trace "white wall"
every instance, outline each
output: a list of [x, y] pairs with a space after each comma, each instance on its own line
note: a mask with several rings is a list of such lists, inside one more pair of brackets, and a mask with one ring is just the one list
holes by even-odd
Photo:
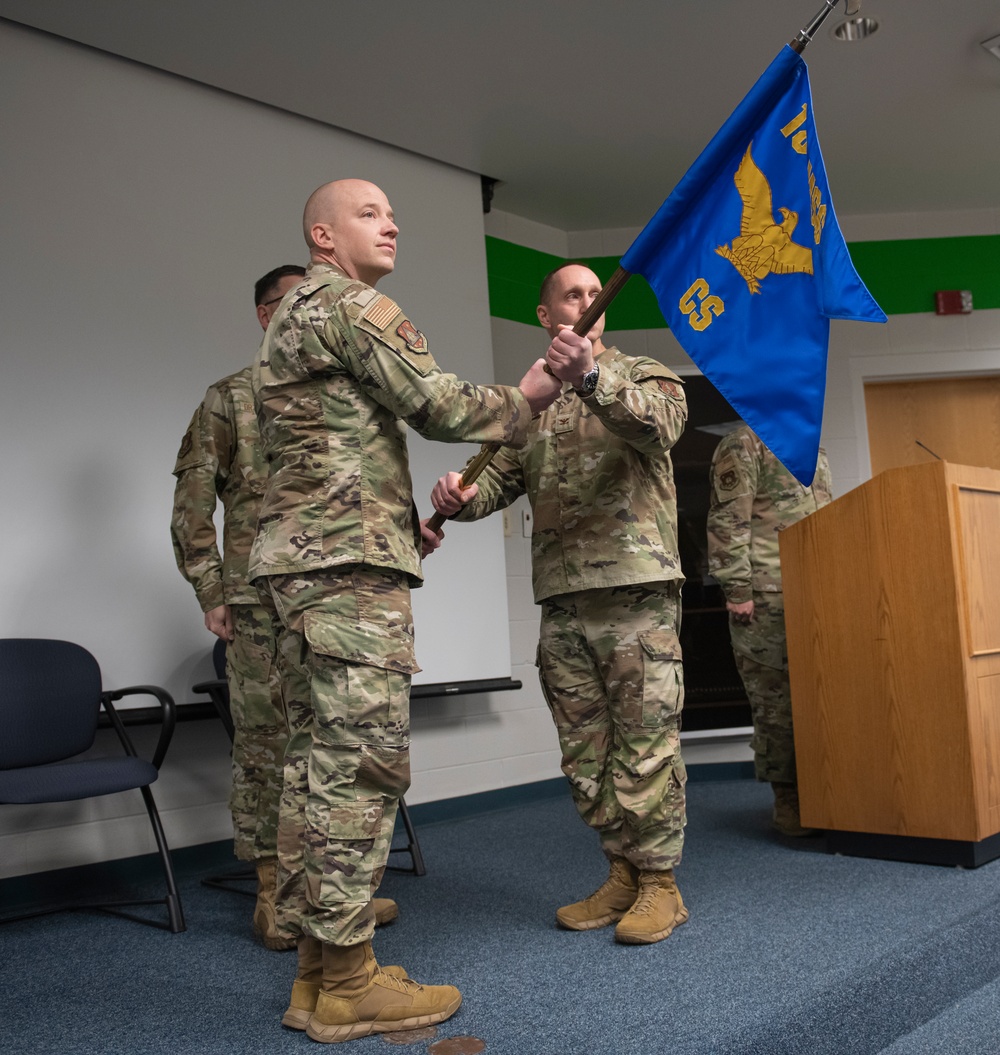
[[[337, 176], [362, 175], [385, 188], [401, 226], [399, 268], [383, 285], [429, 335], [438, 362], [475, 381], [493, 380], [479, 177], [22, 27], [0, 22], [0, 98], [4, 130], [0, 304], [4, 321], [0, 422], [5, 454], [0, 470], [0, 545], [6, 557], [0, 636], [62, 637], [79, 642], [97, 655], [107, 687], [147, 682], [165, 685], [180, 702], [191, 698], [190, 685], [209, 676], [211, 643], [192, 591], [175, 568], [168, 533], [176, 452], [186, 424], [209, 383], [249, 362], [261, 337], [252, 302], [253, 281], [273, 266], [306, 258], [300, 230], [301, 206], [315, 186]], [[78, 863], [81, 841], [92, 861], [139, 852], [147, 845], [140, 809], [109, 800], [95, 804], [0, 810], [0, 876]], [[228, 751], [212, 721], [182, 725], [156, 791], [174, 847], [227, 837]], [[435, 635], [458, 658], [480, 654], [467, 646], [469, 618], [495, 612], [503, 668], [450, 676], [505, 676], [508, 672], [502, 530], [490, 524], [475, 573], [480, 593], [466, 576], [446, 576], [448, 552], [435, 555], [427, 577], [450, 583], [445, 604], [426, 612], [428, 588], [415, 593], [418, 662]], [[457, 700], [417, 731], [415, 798], [435, 796], [419, 774], [460, 756], [474, 779], [511, 748], [492, 717], [481, 733], [467, 731]], [[441, 473], [476, 448], [436, 445]], [[476, 699], [475, 708], [490, 711], [490, 700]]]
[[[249, 363], [262, 336], [251, 299], [254, 280], [276, 264], [305, 261], [300, 212], [311, 189], [333, 176], [362, 174], [384, 186], [401, 224], [399, 269], [382, 283], [426, 331], [442, 366], [483, 382], [492, 371], [479, 177], [39, 33], [3, 24], [0, 78], [5, 135], [3, 278], [5, 369], [0, 396], [0, 429], [8, 442], [0, 482], [9, 513], [0, 523], [0, 543], [9, 557], [0, 625], [3, 636], [66, 636], [93, 650], [110, 686], [153, 681], [183, 700], [206, 667], [210, 642], [191, 590], [175, 569], [168, 534], [173, 482], [170, 475], [181, 436], [208, 383]], [[490, 633], [466, 651], [435, 644], [427, 597], [449, 580], [453, 546], [428, 567], [428, 587], [413, 599], [425, 630], [417, 652], [430, 680], [507, 676], [509, 656], [493, 661]], [[465, 459], [476, 447], [432, 448], [414, 436], [412, 463], [428, 462], [437, 473]], [[503, 583], [501, 534], [490, 534], [492, 562], [472, 553], [472, 567], [482, 576], [484, 562], [499, 594]], [[489, 669], [477, 673], [475, 661], [465, 657], [489, 652]], [[447, 590], [438, 607], [447, 615], [451, 599]]]

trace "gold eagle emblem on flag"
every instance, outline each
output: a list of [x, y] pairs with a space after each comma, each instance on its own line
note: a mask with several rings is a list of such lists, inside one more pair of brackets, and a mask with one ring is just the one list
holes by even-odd
[[798, 221], [798, 212], [779, 206], [782, 222], [776, 222], [773, 210], [771, 189], [767, 179], [752, 157], [752, 141], [746, 151], [734, 176], [734, 182], [743, 204], [740, 234], [728, 245], [717, 246], [716, 253], [731, 262], [746, 282], [751, 294], [760, 293], [760, 282], [770, 274], [813, 273], [812, 250], [791, 240]]

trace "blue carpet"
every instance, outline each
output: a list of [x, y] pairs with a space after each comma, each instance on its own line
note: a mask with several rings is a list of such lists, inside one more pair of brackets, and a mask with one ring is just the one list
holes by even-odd
[[[924, 1055], [948, 1030], [984, 1037], [981, 1015], [997, 1016], [1000, 969], [1000, 862], [966, 870], [826, 855], [822, 839], [784, 840], [769, 830], [770, 788], [747, 780], [689, 784], [689, 822], [685, 859], [677, 875], [692, 918], [666, 941], [650, 947], [617, 946], [609, 929], [574, 934], [554, 927], [553, 909], [586, 894], [607, 875], [595, 838], [577, 817], [567, 796], [465, 819], [421, 826], [419, 833], [429, 872], [424, 878], [389, 872], [381, 892], [399, 900], [402, 918], [377, 933], [375, 948], [381, 963], [402, 963], [420, 982], [453, 982], [463, 991], [464, 1007], [437, 1030], [437, 1038], [478, 1037], [491, 1055], [879, 1055]], [[177, 936], [98, 914], [63, 914], [0, 927], [0, 953], [5, 984], [0, 992], [0, 1048], [9, 1052], [137, 1053], [283, 1053], [321, 1050], [304, 1036], [279, 1026], [294, 972], [295, 954], [268, 953], [249, 934], [250, 899], [203, 887], [193, 878], [181, 883], [189, 931]], [[345, 1051], [388, 1055], [388, 1040], [376, 1036], [352, 1042]], [[971, 1042], [950, 1047], [966, 1055], [988, 1050]], [[413, 1052], [433, 1051], [426, 1038], [406, 1048]]]
[[903, 1037], [884, 1050], [882, 1055], [995, 1055], [1000, 1049], [1000, 983], [993, 982], [953, 1005], [942, 1014]]

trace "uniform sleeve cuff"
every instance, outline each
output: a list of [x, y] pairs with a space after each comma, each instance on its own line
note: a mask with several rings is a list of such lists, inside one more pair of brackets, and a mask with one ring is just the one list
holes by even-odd
[[752, 588], [737, 587], [739, 588], [724, 588], [724, 594], [727, 602], [735, 604], [742, 604], [753, 600]]

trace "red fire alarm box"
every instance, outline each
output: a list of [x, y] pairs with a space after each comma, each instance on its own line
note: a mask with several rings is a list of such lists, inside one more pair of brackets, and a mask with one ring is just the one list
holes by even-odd
[[949, 290], [947, 291], [936, 291], [935, 296], [935, 314], [940, 315], [968, 314], [973, 312], [972, 291], [964, 290]]

